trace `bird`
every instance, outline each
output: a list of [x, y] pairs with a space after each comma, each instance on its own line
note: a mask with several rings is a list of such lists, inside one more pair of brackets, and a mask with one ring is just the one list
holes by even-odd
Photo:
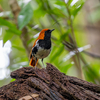
[[43, 66], [44, 67], [43, 59], [49, 55], [51, 51], [51, 35], [52, 31], [56, 30], [54, 29], [49, 30], [51, 29], [43, 29], [39, 34], [38, 38], [36, 39], [34, 43], [30, 52], [30, 60], [29, 65], [36, 68], [36, 66], [38, 62], [39, 59], [41, 59]]

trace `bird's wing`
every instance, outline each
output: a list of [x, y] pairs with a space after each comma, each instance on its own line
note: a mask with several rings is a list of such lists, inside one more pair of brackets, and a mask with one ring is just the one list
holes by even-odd
[[36, 43], [38, 39], [36, 39], [36, 41], [34, 43], [30, 53], [30, 61], [29, 65], [35, 67], [37, 65], [38, 61], [38, 58], [36, 62], [36, 58], [35, 60], [34, 56], [32, 56], [32, 50], [36, 44]]
[[30, 55], [29, 57], [31, 60], [32, 56], [32, 50], [34, 46], [35, 46], [38, 39], [36, 39], [34, 43], [30, 52]]

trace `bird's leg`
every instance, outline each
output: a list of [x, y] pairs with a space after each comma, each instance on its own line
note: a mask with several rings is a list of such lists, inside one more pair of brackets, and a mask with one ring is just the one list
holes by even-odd
[[37, 58], [34, 60], [36, 60], [35, 63], [35, 70], [36, 68]]
[[41, 60], [41, 61], [43, 65], [43, 68], [45, 68], [43, 61], [43, 57]]

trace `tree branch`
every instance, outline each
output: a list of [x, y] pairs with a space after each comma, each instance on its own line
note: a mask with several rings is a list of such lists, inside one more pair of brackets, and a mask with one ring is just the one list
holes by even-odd
[[96, 85], [92, 83], [90, 83], [86, 81], [73, 77], [69, 76], [67, 76], [63, 73], [60, 72], [57, 68], [52, 65], [48, 63], [46, 69], [37, 69], [39, 68], [34, 69], [31, 67], [27, 67], [21, 68], [11, 73], [11, 77], [16, 79], [16, 81], [12, 82], [9, 84], [0, 88], [0, 100], [22, 100], [22, 98], [27, 99], [25, 98], [29, 98], [28, 100], [35, 98], [33, 99], [36, 100], [100, 100], [100, 85]]

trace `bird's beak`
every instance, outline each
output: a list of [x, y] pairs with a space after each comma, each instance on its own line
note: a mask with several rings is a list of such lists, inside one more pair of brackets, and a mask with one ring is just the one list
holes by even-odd
[[55, 30], [56, 29], [53, 29], [49, 31], [51, 31], [51, 32]]

